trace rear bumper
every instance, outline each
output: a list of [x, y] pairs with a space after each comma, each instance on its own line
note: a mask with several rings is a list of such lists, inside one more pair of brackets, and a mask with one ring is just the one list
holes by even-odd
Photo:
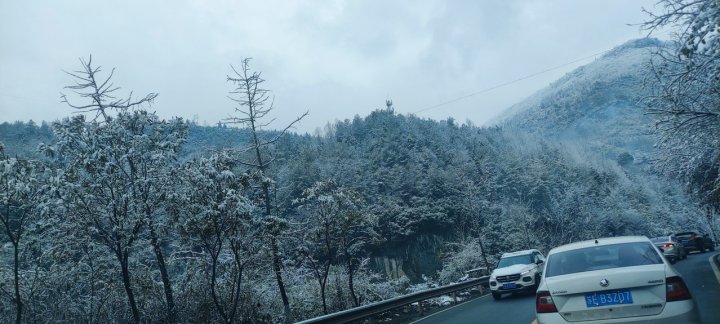
[[688, 252], [693, 251], [698, 251], [702, 252], [704, 250], [702, 245], [700, 245], [696, 243], [691, 243], [693, 244], [687, 244], [683, 245], [684, 249]]
[[573, 322], [567, 321], [558, 313], [543, 313], [537, 314], [537, 324], [554, 324], [558, 323], [562, 324], [573, 323], [596, 323], [600, 324], [619, 323], [675, 324], [678, 323], [697, 324], [701, 324], [696, 306], [694, 300], [684, 300], [666, 303], [664, 309], [660, 314], [649, 316], [645, 316], [588, 321], [577, 321]]
[[681, 258], [680, 251], [678, 250], [674, 250], [671, 252], [664, 252], [663, 254], [665, 258], [673, 260], [677, 260]]

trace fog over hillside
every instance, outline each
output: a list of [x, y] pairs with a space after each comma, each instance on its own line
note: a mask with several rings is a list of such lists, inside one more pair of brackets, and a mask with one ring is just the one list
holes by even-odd
[[641, 100], [653, 91], [645, 82], [649, 75], [648, 69], [652, 54], [664, 47], [669, 47], [673, 44], [650, 38], [644, 38], [630, 41], [615, 48], [596, 60], [571, 72], [524, 100], [510, 107], [496, 123], [504, 127], [542, 135], [563, 142], [589, 148], [601, 157], [615, 158], [623, 153], [629, 153], [635, 158], [635, 162], [647, 162], [654, 151], [653, 145], [656, 141], [656, 134], [652, 117], [647, 115]]

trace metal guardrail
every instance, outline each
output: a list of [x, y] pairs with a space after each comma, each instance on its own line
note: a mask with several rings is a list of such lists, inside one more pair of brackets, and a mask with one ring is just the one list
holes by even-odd
[[391, 310], [417, 302], [481, 285], [489, 283], [489, 276], [485, 276], [479, 278], [473, 279], [463, 282], [426, 290], [385, 300], [370, 304], [326, 315], [298, 322], [297, 324], [324, 323], [344, 323], [363, 319], [386, 312]]

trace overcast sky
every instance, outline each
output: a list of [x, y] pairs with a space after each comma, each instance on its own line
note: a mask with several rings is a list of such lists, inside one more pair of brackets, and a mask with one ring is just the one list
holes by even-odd
[[239, 1], [235, 0], [219, 1], [34, 1], [0, 0], [0, 121], [54, 120], [72, 114], [72, 110], [59, 101], [63, 88], [74, 80], [63, 72], [80, 68], [78, 58], [93, 54], [93, 61], [109, 70], [116, 67], [114, 79], [122, 94], [156, 92], [160, 94], [152, 108], [163, 118], [178, 116], [213, 125], [233, 112], [234, 104], [226, 97], [232, 86], [225, 81], [231, 64], [238, 65], [243, 57], [253, 57], [252, 68], [262, 72], [275, 97], [274, 128], [279, 128], [308, 109], [311, 114], [298, 125], [296, 132], [312, 132], [330, 122], [361, 116], [383, 106], [387, 97], [393, 100], [396, 111], [439, 120], [449, 117], [482, 125], [504, 110], [580, 65], [592, 62], [592, 58], [433, 109], [426, 108], [580, 59], [647, 35], [636, 25], [647, 18], [640, 8], [654, 9], [655, 0], [543, 0], [452, 1], [436, 0], [376, 1]]

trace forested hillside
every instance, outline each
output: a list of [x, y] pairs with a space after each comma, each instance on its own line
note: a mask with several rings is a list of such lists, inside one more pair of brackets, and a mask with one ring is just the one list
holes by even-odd
[[[72, 76], [81, 80], [76, 87], [79, 98], [95, 98], [88, 106], [65, 103], [95, 117], [78, 114], [51, 123], [20, 122], [0, 124], [0, 213], [1, 225], [0, 322], [271, 322], [287, 322], [321, 315], [414, 291], [430, 284], [443, 284], [459, 280], [470, 269], [493, 264], [503, 252], [532, 248], [545, 251], [564, 243], [606, 236], [631, 235], [657, 236], [688, 229], [714, 229], [710, 209], [718, 192], [707, 182], [718, 174], [712, 163], [695, 160], [686, 175], [704, 187], [695, 190], [658, 169], [657, 157], [669, 152], [666, 146], [654, 147], [659, 135], [652, 126], [656, 119], [646, 114], [647, 99], [657, 95], [658, 84], [645, 83], [652, 51], [671, 48], [653, 38], [627, 42], [513, 107], [499, 126], [479, 127], [450, 119], [438, 121], [396, 113], [392, 103], [367, 115], [332, 123], [315, 135], [287, 133], [304, 115], [282, 130], [264, 131], [257, 127], [272, 108], [267, 91], [257, 86], [265, 80], [249, 68], [248, 58], [228, 81], [237, 87], [232, 93], [239, 115], [214, 126], [202, 126], [177, 118], [165, 120], [141, 108], [158, 96], [152, 92], [136, 101], [107, 95], [114, 89], [95, 82], [92, 60], [81, 60], [84, 69]], [[718, 157], [712, 146], [699, 151]]]
[[[356, 301], [365, 302], [404, 292], [407, 282], [437, 281], [448, 282], [459, 279], [465, 270], [486, 264], [481, 253], [492, 264], [501, 252], [529, 248], [547, 249], [564, 243], [594, 237], [633, 234], [654, 236], [688, 227], [688, 222], [700, 221], [699, 214], [677, 185], [659, 178], [637, 177], [616, 161], [598, 160], [581, 148], [555, 144], [542, 139], [497, 127], [481, 128], [448, 120], [439, 122], [397, 114], [390, 108], [330, 125], [322, 136], [294, 135], [285, 137], [270, 149], [276, 158], [270, 173], [274, 175], [274, 203], [290, 232], [279, 241], [295, 318], [318, 315], [320, 301], [313, 273], [313, 263], [327, 258], [306, 244], [308, 240], [290, 233], [308, 231], [314, 213], [313, 192], [320, 190], [318, 184], [331, 184], [327, 196], [342, 197], [349, 191], [357, 195], [355, 207], [371, 235], [353, 254], [360, 262], [355, 269]], [[186, 143], [178, 148], [179, 156], [166, 172], [177, 173], [169, 187], [179, 197], [171, 205], [159, 210], [157, 221], [165, 255], [171, 256], [168, 262], [168, 280], [174, 283], [176, 295], [184, 296], [184, 304], [177, 304], [182, 315], [210, 319], [212, 314], [189, 311], [203, 305], [202, 276], [193, 279], [203, 253], [195, 255], [182, 251], [200, 228], [172, 215], [175, 208], [191, 210], [206, 197], [180, 199], [183, 192], [210, 192], [199, 188], [200, 180], [182, 182], [185, 172], [206, 165], [222, 165], [243, 154], [247, 133], [232, 128], [189, 125]], [[77, 268], [78, 260], [39, 253], [36, 257], [55, 269], [27, 282], [39, 285], [54, 285], [59, 295], [52, 295], [78, 307], [38, 314], [82, 318], [89, 315], [82, 304], [89, 302], [75, 285], [56, 285], [61, 278], [77, 277], [80, 282], [94, 277], [109, 281], [91, 286], [100, 291], [115, 291], [114, 268], [103, 265], [104, 249], [93, 244], [80, 249], [95, 255], [90, 271]], [[273, 317], [273, 305], [279, 301], [273, 291], [269, 271], [260, 263], [249, 263], [242, 302], [261, 301], [260, 313], [242, 313], [250, 318]], [[129, 260], [135, 286], [146, 280], [158, 280], [151, 251], [138, 246]], [[342, 283], [348, 275], [339, 258], [329, 263], [329, 289], [339, 296], [347, 294]], [[42, 244], [47, 249], [59, 252], [83, 241], [74, 242], [67, 234], [53, 241], [49, 233], [60, 235], [64, 232], [49, 231], [48, 241], [32, 239], [27, 245]], [[34, 155], [29, 147], [20, 147], [10, 138], [3, 138], [7, 146], [19, 155]], [[336, 298], [328, 307], [331, 312], [353, 303], [351, 296]], [[144, 304], [153, 301], [156, 288], [137, 286]], [[105, 295], [109, 304], [122, 304], [121, 295]], [[252, 173], [236, 164], [231, 170], [238, 175]], [[248, 201], [235, 203], [255, 205], [252, 190], [248, 189]], [[45, 297], [33, 295], [28, 304], [43, 303]], [[44, 215], [62, 223], [62, 215], [50, 212]], [[2, 127], [28, 129], [28, 124], [17, 123]], [[233, 149], [218, 160], [217, 153], [223, 149]], [[152, 317], [152, 304], [140, 312]]]

